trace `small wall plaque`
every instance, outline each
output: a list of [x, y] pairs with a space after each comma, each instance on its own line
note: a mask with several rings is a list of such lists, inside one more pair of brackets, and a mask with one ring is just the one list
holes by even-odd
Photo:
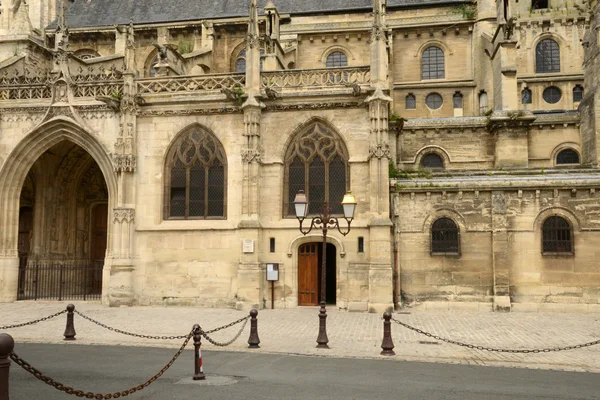
[[255, 241], [246, 239], [244, 240], [243, 241], [243, 253], [254, 253], [254, 242]]

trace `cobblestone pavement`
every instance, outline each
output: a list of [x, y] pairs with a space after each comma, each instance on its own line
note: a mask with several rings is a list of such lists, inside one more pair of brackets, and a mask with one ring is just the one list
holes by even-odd
[[[383, 324], [380, 314], [354, 313], [329, 309], [327, 323], [330, 349], [315, 349], [318, 327], [318, 307], [302, 307], [293, 309], [259, 311], [260, 350], [246, 349], [250, 323], [237, 341], [225, 349], [233, 351], [252, 351], [333, 357], [368, 358], [386, 358], [402, 360], [579, 371], [600, 372], [600, 345], [568, 351], [532, 354], [497, 353], [471, 349], [437, 341], [396, 324], [391, 324], [396, 356], [390, 357], [380, 356]], [[507, 313], [405, 310], [393, 316], [398, 320], [440, 336], [476, 345], [515, 349], [549, 348], [580, 344], [600, 339], [600, 314], [524, 313]], [[96, 303], [74, 302], [78, 311], [105, 324], [122, 330], [151, 335], [185, 335], [196, 322], [206, 331], [229, 323], [244, 316], [246, 312], [227, 309], [208, 309], [185, 307], [126, 307], [112, 308]], [[149, 340], [119, 334], [100, 327], [75, 315], [76, 344], [92, 344], [179, 347], [181, 340]], [[26, 322], [65, 309], [67, 302], [19, 302], [0, 305], [0, 326]], [[17, 342], [62, 343], [66, 318], [65, 314], [39, 324], [3, 331], [12, 335]], [[210, 336], [217, 341], [227, 341], [234, 336], [242, 325], [238, 325]], [[203, 339], [203, 349], [216, 349]]]

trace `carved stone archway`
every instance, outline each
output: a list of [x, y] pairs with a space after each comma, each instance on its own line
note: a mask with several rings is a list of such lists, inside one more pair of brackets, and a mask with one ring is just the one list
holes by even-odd
[[[20, 196], [22, 188], [28, 174], [36, 160], [46, 151], [57, 144], [66, 141], [76, 144], [88, 153], [97, 164], [104, 178], [108, 195], [108, 210], [114, 209], [116, 202], [117, 184], [113, 169], [113, 165], [106, 149], [87, 131], [68, 117], [57, 117], [37, 127], [15, 146], [0, 170], [0, 278], [0, 302], [8, 302], [16, 300], [18, 279], [18, 231]], [[111, 227], [109, 223], [107, 236], [111, 237]], [[111, 253], [109, 244], [109, 254]]]

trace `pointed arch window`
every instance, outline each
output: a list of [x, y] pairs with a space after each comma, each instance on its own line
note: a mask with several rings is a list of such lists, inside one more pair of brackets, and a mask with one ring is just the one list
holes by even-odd
[[171, 147], [168, 154], [165, 175], [165, 207], [164, 211], [165, 219], [199, 219], [222, 218], [226, 217], [226, 157], [224, 149], [218, 139], [210, 132], [200, 127], [194, 127], [181, 136]]
[[445, 79], [445, 66], [444, 55], [443, 50], [436, 46], [430, 46], [423, 52], [422, 59], [422, 80], [433, 79]]
[[437, 219], [432, 225], [431, 230], [431, 254], [451, 254], [456, 255], [460, 253], [460, 249], [459, 230], [457, 224], [451, 219], [446, 217]]
[[[245, 47], [238, 54], [235, 66], [236, 72], [241, 73], [245, 73], [246, 71], [246, 60], [247, 56]], [[264, 49], [260, 49], [260, 71], [264, 70], [263, 69], [263, 61]]]
[[543, 230], [542, 241], [543, 253], [554, 253], [573, 254], [572, 233], [570, 223], [564, 218], [557, 216], [551, 216], [544, 221], [542, 229]]
[[558, 43], [551, 39], [544, 39], [537, 44], [536, 49], [536, 73], [555, 73], [560, 72], [560, 49]]
[[285, 179], [284, 216], [295, 216], [293, 201], [299, 190], [304, 190], [308, 197], [309, 205], [309, 214], [316, 214], [321, 213], [326, 200], [333, 214], [343, 214], [341, 202], [349, 186], [348, 152], [341, 138], [321, 122], [315, 122], [295, 137], [289, 146], [286, 154]]

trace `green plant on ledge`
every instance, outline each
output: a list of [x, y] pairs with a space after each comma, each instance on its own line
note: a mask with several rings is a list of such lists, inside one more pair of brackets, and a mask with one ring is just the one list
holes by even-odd
[[188, 40], [180, 40], [178, 44], [178, 50], [181, 55], [192, 53], [194, 50], [194, 43]]
[[243, 104], [243, 100], [244, 90], [240, 87], [236, 87], [232, 90], [236, 97], [238, 105], [240, 106]]
[[472, 4], [463, 4], [456, 6], [452, 8], [452, 12], [456, 14], [460, 14], [466, 19], [475, 19], [477, 12], [476, 3], [477, 2], [473, 1]]
[[120, 92], [116, 91], [110, 94], [110, 97], [115, 100], [120, 101], [122, 100], [122, 94]]

